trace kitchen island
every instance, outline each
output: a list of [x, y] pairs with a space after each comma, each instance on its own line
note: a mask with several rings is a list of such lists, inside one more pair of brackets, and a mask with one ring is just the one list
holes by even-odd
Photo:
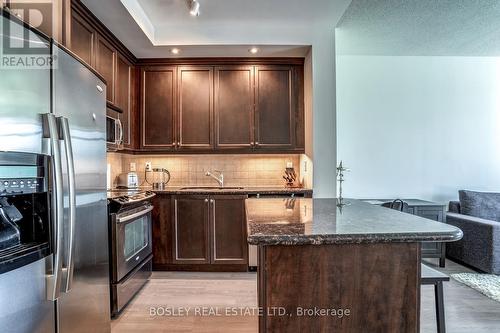
[[338, 207], [336, 199], [246, 199], [246, 207], [249, 244], [257, 245], [259, 254], [258, 287], [259, 306], [262, 311], [259, 321], [259, 332], [419, 332], [420, 282], [420, 242], [443, 242], [459, 240], [462, 236], [461, 230], [446, 224], [372, 205], [357, 200], [345, 199], [346, 206]]

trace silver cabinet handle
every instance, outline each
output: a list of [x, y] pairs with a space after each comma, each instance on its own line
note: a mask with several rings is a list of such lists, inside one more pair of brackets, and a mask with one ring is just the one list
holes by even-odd
[[69, 226], [68, 231], [69, 237], [67, 259], [67, 267], [63, 269], [63, 278], [65, 279], [64, 288], [64, 292], [68, 293], [71, 289], [73, 280], [74, 262], [74, 247], [76, 211], [76, 191], [75, 172], [73, 154], [71, 136], [69, 126], [68, 118], [61, 117], [59, 119], [61, 123], [62, 137], [64, 143], [66, 154], [66, 160], [68, 172], [69, 202]]
[[145, 215], [153, 210], [153, 206], [150, 206], [145, 209], [138, 212], [121, 218], [117, 218], [117, 223], [122, 223], [127, 222], [131, 220], [137, 219], [137, 218]]
[[51, 149], [52, 173], [53, 180], [52, 187], [53, 198], [52, 203], [52, 215], [54, 223], [54, 246], [52, 271], [46, 276], [47, 284], [47, 300], [56, 300], [60, 294], [61, 274], [62, 268], [63, 222], [64, 215], [63, 208], [64, 201], [63, 196], [63, 181], [61, 159], [61, 155], [59, 143], [59, 136], [56, 118], [53, 114], [43, 114], [44, 125], [47, 126]]

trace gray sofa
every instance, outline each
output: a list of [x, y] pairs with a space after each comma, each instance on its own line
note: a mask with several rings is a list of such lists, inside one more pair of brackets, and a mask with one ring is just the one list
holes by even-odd
[[447, 256], [451, 258], [464, 263], [484, 272], [495, 274], [500, 274], [500, 193], [493, 193], [469, 191], [459, 191], [459, 201], [453, 201], [449, 203], [449, 211], [446, 215], [446, 222], [459, 228], [463, 231], [463, 238], [455, 242], [447, 243], [446, 248]]

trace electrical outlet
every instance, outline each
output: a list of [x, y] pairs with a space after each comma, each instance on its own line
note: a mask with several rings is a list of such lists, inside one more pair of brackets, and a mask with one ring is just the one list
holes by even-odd
[[151, 162], [146, 162], [145, 166], [145, 170], [149, 172], [152, 171], [152, 167]]
[[304, 172], [307, 172], [307, 161], [304, 161]]

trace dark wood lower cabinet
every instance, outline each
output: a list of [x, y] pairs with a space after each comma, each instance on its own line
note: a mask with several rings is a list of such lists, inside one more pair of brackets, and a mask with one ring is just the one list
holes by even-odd
[[153, 270], [210, 271], [246, 271], [248, 267], [248, 251], [244, 200], [248, 197], [244, 195], [165, 195], [159, 194], [154, 198], [153, 225]]
[[173, 262], [173, 254], [172, 250], [173, 238], [172, 230], [173, 228], [171, 216], [172, 215], [171, 204], [171, 195], [157, 194], [152, 201], [154, 208], [152, 216], [153, 222], [153, 230], [152, 234], [153, 238], [153, 269], [163, 269], [164, 266]]
[[247, 236], [245, 212], [245, 201], [246, 196], [242, 195], [220, 195], [216, 196], [212, 196], [210, 200], [211, 204], [211, 213], [212, 217], [211, 221], [213, 238], [212, 249], [212, 262], [218, 264], [242, 264], [246, 265], [248, 262], [248, 253]]
[[191, 195], [185, 196], [179, 195], [173, 197], [173, 242], [173, 263], [186, 264], [206, 264], [210, 263], [210, 256], [209, 211], [209, 200], [206, 196], [198, 195]]

